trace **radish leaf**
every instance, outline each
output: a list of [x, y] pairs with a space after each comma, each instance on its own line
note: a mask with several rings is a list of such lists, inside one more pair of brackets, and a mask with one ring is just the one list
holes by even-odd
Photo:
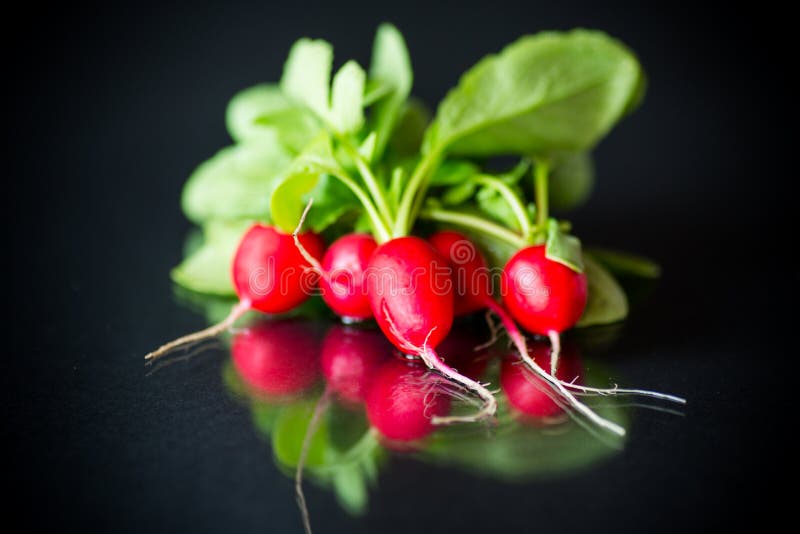
[[269, 213], [269, 197], [291, 161], [291, 155], [273, 139], [257, 138], [244, 143], [223, 149], [210, 159], [199, 166], [192, 174], [184, 187], [181, 202], [184, 213], [191, 221], [200, 224], [212, 219], [252, 219], [267, 220]]
[[242, 220], [232, 221], [214, 220], [206, 224], [203, 229], [204, 237], [202, 245], [172, 270], [171, 275], [174, 282], [190, 290], [202, 293], [229, 296], [236, 295], [231, 280], [230, 268], [235, 251], [242, 236], [253, 221]]
[[585, 272], [588, 283], [588, 301], [582, 316], [577, 325], [579, 327], [607, 324], [620, 321], [627, 317], [629, 308], [626, 294], [611, 274], [587, 253], [584, 257]]
[[285, 94], [296, 101], [303, 104], [313, 111], [321, 118], [327, 117], [330, 97], [330, 77], [333, 58], [333, 48], [329, 43], [323, 40], [313, 40], [304, 38], [297, 41], [292, 47], [285, 65], [280, 87]]
[[560, 263], [568, 267], [577, 272], [582, 272], [584, 267], [580, 241], [575, 237], [562, 232], [559, 227], [558, 221], [551, 219], [548, 222], [546, 246], [545, 247], [545, 256], [549, 259]]
[[378, 29], [373, 46], [372, 58], [370, 68], [370, 77], [380, 82], [390, 89], [386, 95], [377, 101], [373, 107], [372, 127], [376, 133], [376, 145], [373, 154], [374, 159], [380, 158], [389, 140], [401, 114], [404, 105], [412, 87], [413, 76], [409, 54], [404, 40], [400, 32], [391, 24], [382, 24]]
[[546, 154], [558, 150], [587, 150], [598, 142], [628, 109], [632, 101], [641, 97], [642, 73], [637, 59], [624, 45], [598, 31], [575, 30], [566, 33], [546, 32], [521, 38], [504, 49], [500, 54], [487, 56], [466, 73], [441, 103], [427, 140], [428, 150], [445, 149], [456, 154], [479, 156], [510, 154]]

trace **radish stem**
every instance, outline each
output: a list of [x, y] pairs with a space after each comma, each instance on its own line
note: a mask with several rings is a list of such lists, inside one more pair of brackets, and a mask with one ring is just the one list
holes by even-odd
[[527, 240], [532, 235], [532, 229], [528, 213], [520, 199], [508, 185], [495, 177], [488, 175], [478, 175], [475, 179], [475, 181], [493, 189], [502, 195], [514, 213], [519, 225], [523, 239]]
[[435, 221], [452, 223], [467, 228], [479, 231], [484, 234], [494, 237], [511, 245], [517, 248], [522, 248], [529, 245], [524, 239], [514, 232], [502, 226], [480, 217], [464, 213], [436, 208], [426, 208], [420, 212], [420, 217], [426, 219]]

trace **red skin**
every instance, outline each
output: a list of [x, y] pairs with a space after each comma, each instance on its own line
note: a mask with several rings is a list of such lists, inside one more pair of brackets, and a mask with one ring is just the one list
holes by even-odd
[[[242, 302], [248, 302], [251, 308], [266, 313], [276, 314], [291, 310], [306, 300], [315, 286], [317, 275], [306, 268], [310, 267], [298, 250], [291, 235], [283, 233], [273, 227], [255, 223], [245, 234], [240, 241], [233, 263], [232, 272], [233, 281], [236, 292]], [[299, 236], [300, 241], [309, 253], [316, 258], [322, 258], [324, 245], [320, 237], [313, 233], [304, 233]]]
[[436, 232], [427, 239], [432, 245], [448, 262], [451, 268], [454, 287], [454, 315], [459, 316], [466, 315], [487, 308], [487, 299], [491, 299], [491, 277], [485, 259], [474, 243], [461, 233], [449, 230]]
[[523, 248], [509, 260], [503, 271], [503, 292], [505, 306], [515, 320], [530, 332], [546, 336], [552, 332], [562, 332], [574, 326], [582, 315], [587, 299], [587, 280], [585, 274], [576, 272], [560, 263], [545, 258], [545, 245]]
[[321, 369], [330, 389], [338, 394], [339, 398], [350, 404], [358, 404], [363, 402], [376, 373], [381, 365], [390, 355], [392, 348], [380, 331], [355, 328], [341, 325], [333, 325], [323, 340], [321, 356]]
[[376, 375], [366, 400], [367, 416], [372, 426], [378, 430], [384, 437], [394, 441], [407, 442], [419, 440], [429, 435], [435, 429], [430, 417], [447, 415], [450, 407], [450, 400], [445, 394], [432, 391], [431, 377], [426, 377], [427, 372], [424, 367], [394, 359], [383, 364]]
[[[552, 400], [553, 388], [519, 362], [519, 358], [515, 355], [504, 359], [501, 366], [500, 379], [501, 387], [514, 410], [523, 415], [535, 419], [547, 418], [557, 416], [563, 413], [563, 409]], [[583, 367], [576, 350], [570, 345], [566, 345], [562, 350], [556, 376], [560, 380], [582, 383], [583, 375]], [[530, 342], [528, 346], [530, 355], [540, 366], [544, 367], [549, 363], [551, 347], [545, 342]]]
[[256, 393], [272, 398], [290, 397], [300, 394], [315, 384], [319, 376], [319, 356], [320, 346], [319, 337], [306, 322], [281, 320], [282, 321], [263, 321], [238, 333], [234, 338], [231, 350], [233, 362], [240, 376]]
[[424, 344], [433, 349], [447, 336], [452, 325], [453, 313], [452, 283], [448, 264], [431, 245], [418, 237], [400, 237], [382, 244], [374, 252], [368, 266], [369, 272], [366, 278], [367, 290], [375, 319], [387, 338], [400, 350], [407, 353], [417, 353]]
[[371, 256], [378, 245], [370, 234], [353, 234], [342, 236], [327, 249], [322, 261], [322, 269], [328, 275], [320, 279], [320, 286], [323, 299], [334, 312], [341, 317], [362, 320], [372, 318], [372, 312], [364, 283], [364, 274]]

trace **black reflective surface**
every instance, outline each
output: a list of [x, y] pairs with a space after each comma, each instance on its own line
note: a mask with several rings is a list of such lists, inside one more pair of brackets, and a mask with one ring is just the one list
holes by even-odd
[[639, 54], [651, 80], [646, 104], [617, 129], [597, 150], [598, 186], [588, 205], [570, 218], [584, 242], [643, 252], [661, 262], [665, 273], [658, 287], [636, 307], [617, 340], [593, 356], [621, 382], [688, 396], [684, 418], [634, 410], [624, 451], [569, 476], [513, 483], [404, 456], [391, 458], [381, 472], [365, 516], [354, 520], [327, 490], [308, 483], [307, 494], [316, 532], [492, 531], [581, 532], [700, 531], [774, 517], [780, 495], [768, 482], [787, 473], [783, 456], [794, 417], [784, 409], [794, 347], [788, 334], [798, 275], [777, 243], [791, 223], [783, 206], [790, 175], [780, 167], [789, 145], [785, 71], [775, 56], [784, 34], [779, 18], [695, 8], [602, 8], [561, 2], [556, 6], [399, 6], [395, 9], [243, 6], [127, 7], [27, 13], [7, 36], [11, 53], [12, 169], [5, 216], [11, 241], [4, 262], [10, 267], [4, 401], [10, 448], [6, 481], [14, 489], [8, 506], [26, 525], [64, 531], [298, 532], [301, 528], [290, 479], [275, 465], [270, 447], [254, 428], [251, 410], [228, 393], [222, 380], [225, 351], [208, 351], [150, 374], [140, 357], [161, 342], [205, 325], [204, 315], [179, 304], [166, 273], [180, 260], [182, 240], [189, 227], [177, 206], [182, 182], [194, 166], [228, 142], [223, 125], [224, 105], [236, 89], [277, 76], [291, 41], [306, 33], [333, 41], [339, 59], [353, 56], [365, 63], [373, 31], [379, 20], [392, 19], [405, 33], [414, 59], [417, 95], [434, 103], [472, 62], [524, 32], [581, 25], [602, 28], [623, 39]]

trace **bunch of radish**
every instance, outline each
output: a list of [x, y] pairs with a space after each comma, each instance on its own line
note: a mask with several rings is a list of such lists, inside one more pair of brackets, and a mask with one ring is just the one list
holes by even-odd
[[[409, 99], [412, 77], [406, 44], [394, 26], [379, 27], [369, 73], [350, 60], [331, 79], [332, 49], [325, 41], [301, 39], [291, 49], [280, 84], [254, 87], [233, 98], [227, 122], [237, 144], [198, 169], [184, 192], [184, 210], [206, 231], [206, 243], [175, 271], [175, 281], [198, 291], [225, 293], [227, 275], [239, 301], [223, 322], [167, 344], [147, 355], [148, 360], [228, 330], [247, 310], [273, 315], [291, 312], [316, 292], [343, 324], [374, 322], [399, 355], [418, 360], [439, 380], [476, 398], [480, 404], [473, 414], [453, 414], [444, 396], [432, 402], [418, 386], [423, 369], [398, 360], [379, 365], [367, 352], [341, 355], [351, 336], [346, 330], [330, 330], [321, 361], [329, 389], [351, 403], [365, 402], [370, 422], [392, 440], [418, 440], [435, 426], [492, 419], [497, 409], [495, 394], [476, 376], [457, 370], [458, 356], [437, 352], [457, 316], [487, 312], [499, 318], [514, 351], [504, 362], [501, 383], [515, 407], [553, 415], [556, 406], [620, 436], [625, 429], [601, 417], [578, 399], [578, 395], [641, 394], [682, 402], [677, 398], [640, 390], [598, 389], [582, 385], [559, 361], [562, 334], [584, 321], [593, 286], [589, 264], [568, 222], [551, 217], [548, 206], [569, 204], [570, 191], [584, 197], [589, 150], [642, 98], [643, 76], [636, 57], [622, 44], [599, 32], [580, 30], [527, 36], [479, 62], [442, 101], [432, 122], [417, 101]], [[255, 219], [233, 246], [214, 241], [214, 236]], [[518, 155], [521, 164], [499, 173], [486, 163], [489, 157]], [[229, 253], [229, 274], [212, 278], [210, 255]], [[546, 397], [522, 394], [527, 377], [533, 377]], [[622, 319], [626, 310], [603, 310], [605, 321]], [[492, 251], [491, 259], [482, 253], [476, 240]], [[547, 362], [540, 356], [542, 343], [548, 343]], [[613, 283], [609, 274], [593, 261], [594, 268]], [[291, 365], [274, 367], [283, 374]]]

